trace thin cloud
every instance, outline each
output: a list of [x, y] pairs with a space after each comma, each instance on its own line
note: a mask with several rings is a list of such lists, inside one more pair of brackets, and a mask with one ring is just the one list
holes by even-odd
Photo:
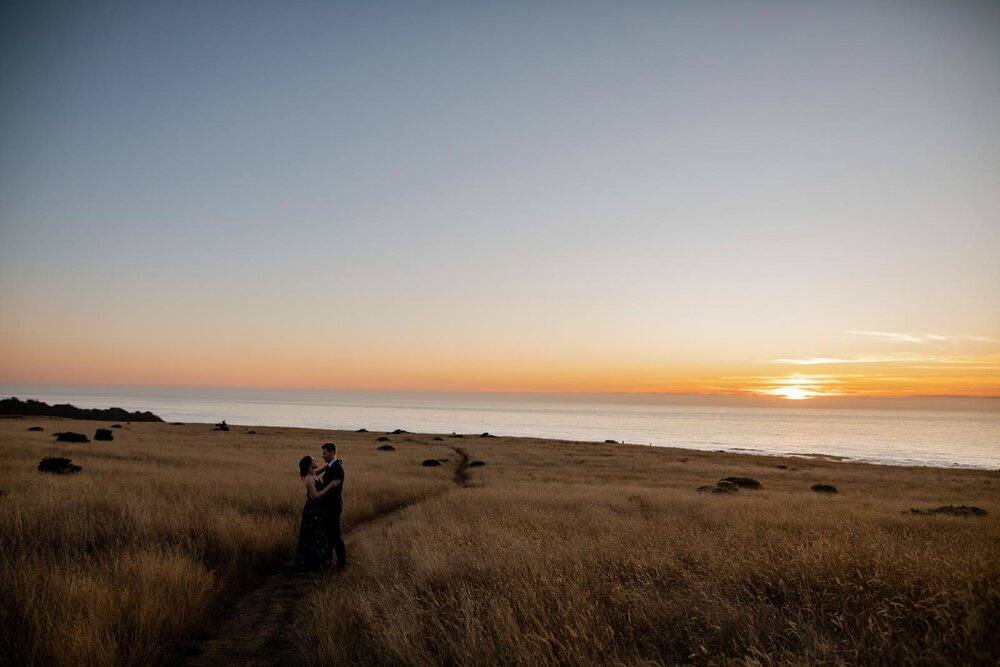
[[923, 361], [929, 361], [929, 359], [924, 357], [876, 356], [864, 356], [862, 357], [824, 357], [802, 358], [797, 359], [793, 358], [787, 358], [775, 359], [773, 363], [799, 365], [854, 364], [894, 363], [903, 362], [907, 362], [916, 360]]
[[794, 375], [774, 376], [733, 376], [721, 378], [722, 380], [737, 381], [750, 381], [756, 384], [768, 384], [799, 385], [810, 384], [814, 385], [833, 384], [840, 384], [844, 378], [867, 377], [863, 375], [821, 374], [812, 375], [792, 374]]
[[989, 337], [963, 334], [957, 335], [917, 334], [869, 331], [846, 331], [849, 335], [899, 343], [916, 344], [973, 342], [982, 343], [1000, 343], [1000, 339]]

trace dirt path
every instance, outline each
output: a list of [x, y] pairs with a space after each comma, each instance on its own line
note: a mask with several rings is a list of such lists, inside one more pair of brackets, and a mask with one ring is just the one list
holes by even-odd
[[[288, 563], [276, 572], [265, 577], [256, 588], [235, 600], [217, 629], [210, 638], [189, 643], [179, 648], [170, 660], [170, 664], [182, 664], [188, 667], [260, 667], [278, 665], [285, 667], [295, 667], [303, 664], [295, 647], [287, 633], [303, 600], [317, 585], [325, 585], [329, 577], [340, 575], [323, 572], [315, 573], [296, 573]], [[356, 525], [344, 535], [348, 553], [352, 552], [352, 546], [365, 531], [392, 519], [403, 509], [443, 495], [438, 494], [417, 502], [391, 507]], [[457, 487], [465, 487], [469, 481], [467, 471], [469, 458], [464, 449], [452, 448], [459, 456], [454, 479]]]

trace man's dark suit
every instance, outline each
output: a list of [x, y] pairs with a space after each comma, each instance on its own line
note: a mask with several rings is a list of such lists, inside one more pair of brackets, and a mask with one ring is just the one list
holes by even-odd
[[327, 560], [329, 560], [332, 552], [336, 552], [336, 565], [341, 568], [346, 564], [345, 547], [342, 539], [340, 521], [343, 507], [342, 502], [342, 493], [345, 476], [343, 466], [338, 458], [331, 463], [324, 466], [322, 484], [324, 488], [329, 484], [336, 481], [340, 481], [340, 485], [332, 488], [320, 498], [324, 513], [324, 520], [330, 544], [327, 551]]

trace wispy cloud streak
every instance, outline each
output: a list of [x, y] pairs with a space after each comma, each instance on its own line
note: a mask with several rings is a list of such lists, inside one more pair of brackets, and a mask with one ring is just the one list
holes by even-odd
[[982, 343], [1000, 343], [1000, 339], [988, 337], [962, 334], [958, 335], [914, 334], [890, 332], [864, 331], [853, 331], [846, 331], [849, 335], [892, 342], [912, 344], [951, 343], [971, 342]]
[[816, 365], [839, 364], [862, 364], [895, 363], [915, 361], [929, 362], [932, 358], [916, 356], [862, 356], [860, 357], [824, 357], [802, 358], [782, 358], [774, 360], [775, 363], [807, 366]]

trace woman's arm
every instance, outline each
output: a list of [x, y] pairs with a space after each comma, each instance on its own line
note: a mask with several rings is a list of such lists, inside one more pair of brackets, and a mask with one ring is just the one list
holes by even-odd
[[332, 482], [323, 487], [323, 491], [316, 491], [316, 478], [314, 478], [305, 480], [306, 485], [306, 489], [309, 493], [309, 498], [318, 498], [331, 489], [336, 486], [340, 486], [340, 479], [335, 483]]

